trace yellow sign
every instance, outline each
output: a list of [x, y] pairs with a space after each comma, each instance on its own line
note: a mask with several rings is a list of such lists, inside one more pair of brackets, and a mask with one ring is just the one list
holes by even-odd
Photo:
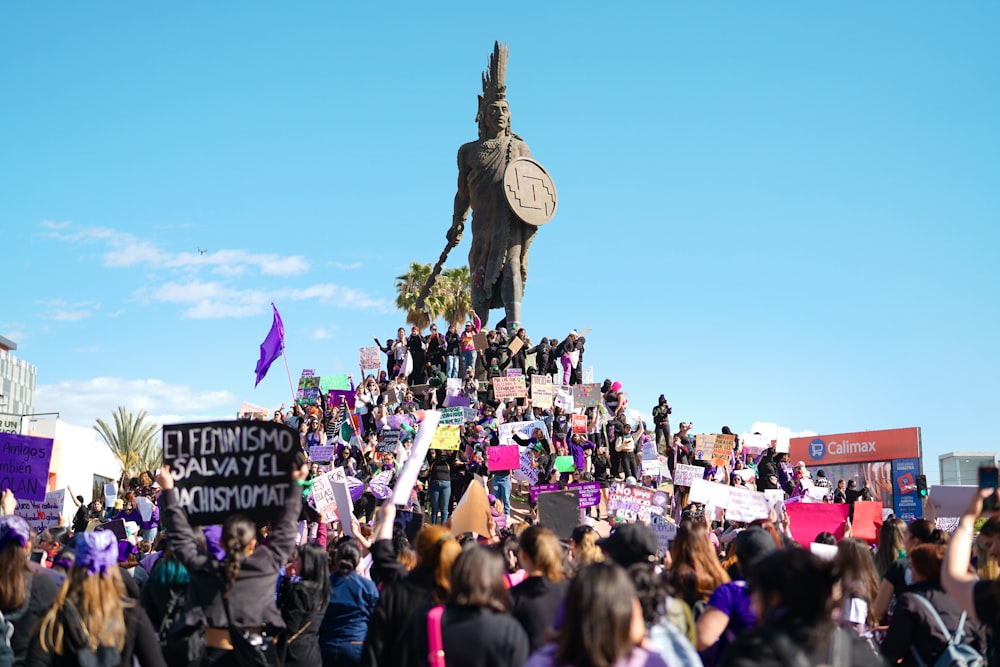
[[457, 450], [459, 447], [460, 437], [460, 426], [456, 425], [439, 425], [436, 429], [430, 445], [430, 449], [449, 450]]

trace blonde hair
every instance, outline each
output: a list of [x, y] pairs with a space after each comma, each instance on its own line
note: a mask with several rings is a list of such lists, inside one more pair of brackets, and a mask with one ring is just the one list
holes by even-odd
[[541, 571], [546, 578], [555, 583], [562, 581], [565, 577], [562, 548], [557, 537], [550, 529], [540, 526], [531, 526], [523, 531], [518, 538], [519, 546], [531, 559], [537, 569]]
[[572, 564], [574, 572], [578, 572], [581, 568], [593, 563], [603, 562], [604, 558], [603, 552], [596, 544], [599, 537], [598, 533], [594, 529], [582, 530], [579, 527], [573, 531], [572, 540], [576, 546]]
[[66, 634], [63, 624], [63, 609], [68, 601], [74, 605], [81, 619], [83, 633], [91, 650], [96, 650], [100, 646], [111, 646], [122, 652], [126, 636], [125, 610], [134, 606], [134, 602], [125, 598], [126, 592], [117, 567], [99, 575], [92, 575], [82, 568], [75, 567], [67, 575], [55, 602], [41, 622], [39, 628], [39, 640], [41, 649], [46, 652], [52, 651], [57, 655], [64, 655], [64, 638]]

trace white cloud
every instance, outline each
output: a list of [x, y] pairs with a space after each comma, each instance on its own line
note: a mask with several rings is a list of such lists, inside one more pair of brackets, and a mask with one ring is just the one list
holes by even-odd
[[283, 256], [272, 253], [255, 253], [240, 249], [223, 249], [211, 252], [205, 251], [176, 253], [165, 250], [150, 241], [106, 227], [76, 227], [71, 223], [46, 221], [41, 224], [45, 236], [64, 242], [75, 243], [100, 242], [108, 247], [101, 261], [106, 266], [116, 268], [143, 266], [160, 269], [178, 269], [192, 271], [207, 269], [222, 275], [237, 275], [252, 267], [264, 275], [289, 276], [305, 273], [310, 268], [307, 260], [301, 256]]
[[238, 289], [216, 281], [206, 282], [194, 280], [186, 283], [169, 282], [156, 288], [139, 290], [134, 294], [140, 299], [187, 305], [184, 316], [193, 319], [213, 319], [251, 316], [266, 312], [270, 303], [284, 300], [303, 301], [314, 301], [343, 308], [385, 310], [389, 306], [384, 300], [373, 298], [361, 290], [332, 284], [318, 284], [303, 288], [291, 288], [272, 290], [248, 289]]
[[341, 270], [356, 270], [362, 268], [363, 264], [360, 260], [352, 263], [344, 263], [337, 261], [329, 261], [328, 265]]
[[37, 302], [41, 305], [46, 306], [50, 309], [42, 316], [48, 319], [59, 321], [79, 321], [91, 317], [94, 311], [101, 307], [100, 303], [91, 301], [87, 301], [72, 303], [59, 299]]
[[120, 404], [133, 413], [145, 408], [151, 421], [160, 424], [234, 417], [240, 406], [240, 400], [230, 392], [197, 390], [189, 386], [172, 384], [155, 379], [130, 379], [107, 377], [98, 377], [87, 380], [68, 380], [54, 384], [40, 385], [37, 389], [35, 408], [37, 412], [58, 412], [62, 420], [78, 426], [92, 426], [98, 418], [109, 421]]
[[314, 329], [311, 336], [312, 340], [327, 340], [331, 338], [332, 334], [327, 329], [322, 327], [317, 327], [319, 328]]

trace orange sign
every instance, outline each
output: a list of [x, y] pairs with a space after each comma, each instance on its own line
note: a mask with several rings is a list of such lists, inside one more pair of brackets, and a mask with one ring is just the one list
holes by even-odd
[[803, 437], [790, 439], [790, 459], [792, 463], [803, 461], [808, 465], [829, 464], [875, 461], [887, 461], [895, 459], [916, 458], [920, 457], [920, 429], [916, 427], [829, 435]]

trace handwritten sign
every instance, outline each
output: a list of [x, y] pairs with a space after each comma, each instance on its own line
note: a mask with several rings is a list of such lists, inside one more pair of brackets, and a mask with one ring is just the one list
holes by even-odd
[[523, 375], [522, 369], [518, 368], [507, 368], [505, 372], [505, 377], [519, 377]]
[[725, 507], [727, 520], [742, 522], [750, 522], [755, 520], [768, 518], [770, 510], [767, 499], [763, 493], [740, 487], [730, 487], [728, 502]]
[[572, 386], [572, 392], [574, 404], [577, 408], [596, 407], [600, 403], [602, 398], [599, 385], [595, 384], [581, 384]]
[[735, 443], [735, 435], [727, 434], [716, 434], [714, 438], [712, 458], [712, 465], [717, 466], [726, 465], [731, 459]]
[[8, 433], [0, 433], [0, 490], [10, 490], [16, 498], [26, 500], [45, 501], [49, 469], [54, 439]]
[[311, 461], [324, 462], [331, 462], [336, 452], [336, 447], [331, 445], [314, 445], [309, 448], [309, 456]]
[[537, 484], [539, 485], [534, 485], [529, 488], [529, 492], [530, 502], [533, 503], [537, 502], [537, 498], [539, 494], [546, 493], [559, 490], [559, 484]]
[[553, 404], [561, 409], [565, 412], [572, 412], [574, 409], [574, 400], [572, 390], [568, 387], [563, 386], [553, 387], [554, 393], [553, 400]]
[[548, 437], [548, 430], [543, 420], [536, 420], [532, 422], [510, 422], [504, 423], [499, 426], [498, 435], [499, 444], [515, 444], [513, 437], [515, 434], [525, 439], [530, 438], [533, 432], [536, 428], [540, 429], [545, 436]]
[[436, 429], [430, 444], [430, 449], [449, 450], [457, 450], [459, 447], [460, 426], [452, 425], [439, 424]]
[[660, 474], [660, 462], [657, 460], [642, 459], [641, 474], [643, 476], [658, 477]]
[[336, 515], [336, 508], [337, 504], [333, 489], [333, 473], [330, 471], [313, 479], [313, 484], [311, 493], [315, 508], [323, 517], [325, 521], [331, 521]]
[[14, 513], [27, 521], [29, 525], [36, 533], [40, 533], [49, 527], [58, 525], [60, 515], [63, 511], [63, 507], [65, 500], [65, 488], [45, 493], [43, 501], [29, 500], [18, 498]]
[[678, 486], [684, 486], [691, 487], [693, 479], [701, 479], [705, 470], [699, 466], [683, 464], [677, 464], [674, 471], [674, 483]]
[[518, 446], [514, 445], [496, 445], [487, 448], [487, 461], [490, 471], [501, 471], [518, 469], [520, 466], [520, 455]]
[[342, 390], [351, 391], [351, 385], [350, 378], [345, 374], [339, 374], [335, 375], [326, 375], [320, 377], [320, 388], [324, 393], [328, 393], [332, 390]]
[[534, 459], [529, 449], [526, 447], [521, 449], [519, 462], [520, 466], [517, 472], [521, 479], [532, 485], [537, 485], [539, 474], [538, 469], [532, 466]]
[[275, 521], [281, 517], [286, 500], [290, 493], [298, 493], [298, 487], [293, 485], [290, 475], [296, 455], [300, 451], [298, 434], [291, 428], [276, 422], [240, 420], [167, 425], [163, 427], [163, 460], [171, 469], [176, 482], [180, 501], [193, 525], [222, 523], [229, 515], [239, 513], [259, 522]]
[[442, 410], [440, 424], [445, 425], [462, 425], [465, 421], [465, 416], [462, 407], [449, 407]]
[[[608, 512], [614, 512], [616, 516], [625, 520], [647, 519], [653, 514], [662, 514], [666, 499], [666, 495], [662, 492], [655, 491], [647, 488], [619, 483], [613, 483], [609, 491]], [[657, 494], [662, 497], [657, 499]]]
[[498, 400], [503, 400], [527, 397], [527, 389], [523, 375], [512, 377], [497, 377], [492, 379], [492, 384], [494, 392], [494, 397]]
[[728, 505], [729, 494], [732, 487], [698, 478], [693, 480], [690, 488], [689, 501], [717, 507], [724, 508]]
[[[331, 478], [331, 484], [336, 502], [336, 512], [343, 530], [346, 535], [353, 537], [352, 521], [354, 508], [351, 482], [352, 478], [348, 478], [343, 468], [335, 468], [330, 472]], [[354, 488], [359, 487], [363, 494], [363, 484], [355, 484]]]
[[553, 393], [552, 377], [543, 375], [533, 375], [531, 378], [531, 397], [533, 406], [548, 409], [552, 407]]
[[374, 450], [379, 453], [396, 453], [400, 439], [400, 434], [399, 430], [391, 429], [382, 429], [378, 434], [378, 439]]
[[378, 370], [380, 367], [380, 348], [373, 346], [359, 347], [359, 365], [362, 370]]
[[678, 528], [676, 524], [661, 516], [652, 516], [649, 526], [657, 539], [658, 549], [661, 553], [666, 553], [670, 548], [671, 544], [676, 537]]
[[599, 482], [578, 482], [580, 483], [569, 484], [567, 488], [576, 489], [579, 493], [579, 508], [584, 509], [599, 506], [601, 499], [601, 491]]
[[695, 437], [695, 448], [693, 453], [695, 460], [707, 462], [711, 460], [714, 450], [714, 435], [704, 434], [697, 434]]
[[588, 424], [586, 415], [572, 415], [571, 432], [575, 434], [579, 434], [586, 435]]

